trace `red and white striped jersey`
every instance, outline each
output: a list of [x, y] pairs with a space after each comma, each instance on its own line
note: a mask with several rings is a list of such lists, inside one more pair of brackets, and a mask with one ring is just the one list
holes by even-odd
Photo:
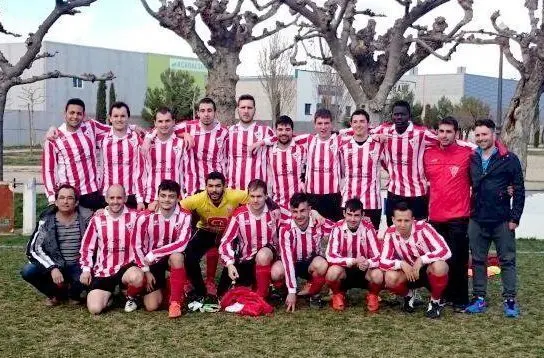
[[451, 256], [451, 252], [447, 244], [444, 239], [431, 225], [424, 221], [417, 221], [413, 223], [412, 232], [409, 238], [405, 239], [398, 232], [394, 226], [389, 227], [385, 233], [380, 261], [380, 268], [384, 270], [397, 270], [401, 269], [401, 262], [405, 261], [412, 266], [419, 257], [424, 265], [440, 260], [448, 260]]
[[405, 132], [401, 134], [397, 133], [394, 125], [380, 125], [371, 132], [378, 134], [385, 134], [388, 140], [384, 143], [385, 149], [385, 162], [389, 176], [388, 191], [400, 196], [409, 197], [417, 197], [426, 195], [427, 191], [427, 182], [424, 173], [424, 168], [423, 157], [426, 145], [428, 145], [436, 143], [436, 136], [424, 127], [416, 126], [411, 122]]
[[191, 214], [188, 210], [180, 209], [178, 205], [173, 213], [168, 219], [161, 212], [143, 213], [138, 216], [132, 238], [132, 246], [135, 252], [135, 263], [145, 271], [149, 271], [149, 267], [144, 263], [144, 259], [153, 263], [164, 257], [176, 252], [183, 253], [191, 237]]
[[94, 277], [109, 277], [114, 275], [124, 266], [134, 261], [134, 251], [131, 245], [131, 238], [138, 213], [125, 207], [122, 214], [116, 218], [112, 217], [106, 208], [102, 214], [93, 216], [86, 230], [82, 240], [82, 245], [80, 251], [80, 262], [83, 272], [92, 272]]
[[98, 190], [97, 177], [96, 146], [96, 135], [109, 132], [110, 128], [102, 124], [92, 120], [88, 120], [81, 123], [80, 127], [74, 132], [69, 132], [66, 128], [65, 122], [58, 128], [58, 137], [53, 140], [46, 140], [44, 146], [42, 158], [42, 178], [44, 183], [45, 191], [49, 202], [54, 201], [55, 190], [59, 185], [67, 183], [74, 187], [83, 195], [94, 192]]
[[297, 287], [295, 271], [295, 262], [300, 261], [307, 260], [316, 255], [322, 255], [322, 240], [324, 236], [330, 234], [335, 222], [325, 219], [324, 223], [319, 225], [311, 217], [308, 227], [304, 230], [300, 229], [294, 220], [280, 226], [279, 235], [279, 245], [282, 264], [284, 268], [285, 274], [286, 285], [288, 289], [289, 293], [295, 293]]
[[163, 142], [157, 136], [152, 139], [150, 148], [144, 158], [145, 162], [144, 182], [145, 190], [145, 202], [150, 203], [157, 199], [157, 190], [159, 185], [162, 180], [167, 179], [176, 181], [183, 188], [183, 164], [186, 159], [186, 153], [184, 147], [183, 139], [177, 138], [173, 133], [170, 138]]
[[371, 135], [364, 144], [360, 145], [353, 139], [341, 146], [339, 151], [342, 177], [346, 179], [342, 191], [342, 206], [345, 206], [346, 201], [355, 197], [360, 199], [365, 209], [381, 209], [381, 196], [380, 169], [384, 154], [383, 146], [378, 140], [374, 140]]
[[280, 148], [277, 143], [269, 149], [268, 156], [268, 162], [269, 172], [272, 182], [272, 199], [281, 206], [288, 207], [289, 201], [293, 194], [304, 190], [304, 184], [301, 180], [303, 168], [306, 162], [306, 152], [304, 146], [297, 144], [292, 140], [290, 144], [286, 149]]
[[184, 184], [187, 195], [194, 195], [197, 191], [205, 189], [205, 178], [207, 174], [214, 171], [226, 173], [227, 162], [226, 151], [226, 144], [229, 130], [217, 122], [214, 128], [210, 130], [206, 130], [202, 128], [199, 121], [187, 121], [176, 125], [176, 134], [181, 133], [188, 133], [194, 138], [195, 146], [187, 151], [187, 161], [184, 162]]
[[375, 268], [379, 267], [381, 250], [380, 242], [377, 238], [377, 234], [372, 224], [363, 220], [356, 231], [354, 232], [349, 228], [344, 219], [335, 224], [330, 235], [326, 255], [327, 261], [331, 264], [347, 267], [352, 266], [356, 259], [360, 257], [366, 258], [369, 262], [369, 268]]
[[232, 188], [245, 190], [249, 182], [253, 179], [261, 179], [266, 181], [267, 173], [267, 156], [268, 148], [264, 147], [259, 148], [256, 154], [251, 154], [251, 147], [254, 143], [262, 140], [266, 137], [270, 137], [274, 134], [271, 128], [254, 122], [246, 128], [240, 123], [235, 124], [229, 128], [226, 150], [228, 167], [227, 168], [227, 178], [228, 186]]
[[138, 203], [143, 203], [143, 181], [144, 164], [143, 157], [140, 151], [140, 147], [142, 140], [135, 131], [128, 129], [125, 136], [119, 137], [113, 134], [113, 130], [104, 136], [99, 136], [99, 141], [98, 145], [101, 153], [103, 176], [102, 192], [104, 196], [109, 187], [115, 184], [120, 184], [125, 188], [127, 195], [135, 195]]
[[[221, 258], [225, 265], [233, 264], [236, 260], [245, 261], [252, 259], [256, 255], [259, 250], [267, 245], [271, 245], [277, 249], [277, 230], [279, 218], [279, 214], [277, 210], [269, 211], [266, 205], [262, 214], [258, 217], [252, 214], [248, 206], [244, 205], [235, 210], [230, 220], [226, 230], [221, 239], [219, 250]], [[238, 252], [235, 252], [234, 241], [237, 237], [239, 239], [238, 246]]]
[[307, 162], [305, 180], [305, 192], [313, 194], [328, 194], [340, 192], [340, 168], [339, 149], [345, 139], [341, 136], [334, 133], [326, 140], [321, 140], [318, 135], [310, 134], [297, 136], [294, 141], [299, 144], [304, 144], [307, 152]]

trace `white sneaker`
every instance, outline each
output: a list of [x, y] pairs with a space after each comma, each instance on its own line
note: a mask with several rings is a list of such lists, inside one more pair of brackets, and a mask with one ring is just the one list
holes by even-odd
[[136, 302], [134, 298], [128, 297], [125, 305], [124, 311], [128, 313], [135, 311], [138, 307]]

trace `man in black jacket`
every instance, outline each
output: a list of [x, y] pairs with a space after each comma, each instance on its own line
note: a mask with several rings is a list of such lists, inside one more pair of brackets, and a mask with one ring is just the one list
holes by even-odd
[[46, 305], [53, 306], [68, 298], [72, 304], [80, 301], [83, 288], [79, 281], [81, 270], [78, 260], [82, 237], [92, 215], [91, 211], [82, 207], [78, 207], [78, 196], [75, 188], [65, 183], [55, 193], [55, 204], [49, 207], [41, 214], [35, 230], [27, 246], [27, 255], [30, 262], [24, 266], [21, 272], [21, 277], [46, 296]]
[[[473, 267], [473, 301], [466, 309], [466, 313], [484, 313], [487, 307], [486, 299], [487, 277], [487, 257], [491, 242], [494, 242], [499, 258], [503, 288], [504, 314], [508, 317], [517, 317], [519, 313], [519, 308], [516, 302], [516, 253], [515, 230], [519, 224], [523, 210], [525, 198], [524, 180], [520, 162], [516, 155], [503, 148], [495, 147], [495, 123], [490, 120], [478, 120], [475, 124], [475, 136], [478, 147], [471, 159], [470, 167], [472, 186], [471, 213], [468, 231]], [[513, 190], [512, 201], [508, 191], [508, 186], [512, 186]]]

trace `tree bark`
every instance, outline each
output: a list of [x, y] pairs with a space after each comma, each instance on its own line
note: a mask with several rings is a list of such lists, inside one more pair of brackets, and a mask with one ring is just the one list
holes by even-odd
[[5, 106], [6, 104], [8, 87], [7, 91], [6, 89], [0, 89], [0, 181], [4, 180], [3, 174], [4, 162], [4, 156], [3, 158], [4, 151], [3, 130]]
[[216, 118], [222, 123], [226, 125], [230, 125], [236, 122], [235, 118], [236, 100], [236, 85], [239, 79], [236, 70], [240, 63], [239, 52], [234, 52], [229, 48], [218, 49], [213, 59], [213, 64], [208, 71], [208, 77], [206, 87], [206, 94], [216, 102], [217, 106]]

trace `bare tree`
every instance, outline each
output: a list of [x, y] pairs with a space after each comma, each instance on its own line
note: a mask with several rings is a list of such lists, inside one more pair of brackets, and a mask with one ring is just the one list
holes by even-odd
[[[234, 122], [236, 84], [239, 78], [235, 71], [240, 63], [239, 53], [245, 45], [272, 35], [294, 23], [296, 18], [291, 22], [286, 24], [277, 20], [275, 26], [271, 31], [265, 28], [260, 35], [253, 35], [255, 26], [263, 23], [275, 15], [280, 8], [281, 2], [277, 0], [271, 0], [263, 5], [258, 4], [258, 0], [251, 0], [252, 10], [241, 11], [244, 3], [249, 6], [249, 2], [242, 0], [236, 0], [235, 4], [226, 0], [198, 0], [189, 6], [187, 0], [161, 0], [161, 6], [157, 11], [153, 11], [149, 6], [146, 0], [141, 1], [147, 12], [157, 20], [161, 26], [171, 30], [186, 41], [191, 47], [200, 60], [208, 70], [208, 78], [206, 86], [206, 94], [214, 99], [218, 106], [217, 117], [224, 123], [230, 124]], [[202, 31], [197, 31], [196, 26], [198, 19], [210, 31], [210, 39], [206, 42], [202, 36]], [[229, 3], [233, 5], [229, 11]]]
[[[56, 53], [44, 52], [40, 53], [42, 42], [44, 37], [54, 23], [63, 15], [75, 15], [80, 12], [77, 8], [90, 5], [98, 0], [55, 0], [54, 7], [50, 13], [39, 26], [36, 32], [29, 34], [25, 42], [26, 46], [26, 50], [16, 63], [11, 63], [0, 51], [0, 181], [3, 180], [3, 133], [4, 115], [8, 91], [14, 86], [28, 84], [51, 78], [74, 77], [86, 81], [95, 81], [100, 79], [111, 80], [115, 76], [110, 72], [104, 75], [100, 78], [92, 74], [86, 73], [78, 75], [62, 73], [61, 71], [53, 71], [34, 76], [23, 78], [21, 77], [26, 69], [30, 68], [35, 61], [49, 57], [54, 57]], [[0, 33], [6, 35], [20, 37], [20, 35], [7, 31], [0, 21]]]
[[[409, 0], [396, 0], [404, 9], [404, 15], [396, 20], [393, 26], [381, 35], [376, 35], [376, 17], [385, 16], [376, 13], [369, 9], [363, 10], [357, 9], [357, 0], [329, 0], [320, 5], [315, 1], [307, 0], [283, 0], [291, 9], [304, 17], [307, 21], [300, 24], [299, 32], [293, 44], [284, 50], [291, 50], [292, 64], [305, 64], [305, 61], [297, 61], [297, 55], [301, 47], [307, 57], [321, 60], [325, 64], [334, 68], [342, 79], [358, 107], [363, 106], [371, 112], [372, 120], [377, 121], [390, 91], [402, 75], [432, 54], [444, 60], [449, 60], [459, 44], [464, 34], [461, 28], [472, 20], [472, 0], [456, 0], [465, 13], [463, 17], [454, 27], [449, 28], [444, 17], [437, 17], [430, 28], [415, 23], [423, 17], [450, 0], [420, 0], [416, 2]], [[319, 54], [312, 53], [305, 44], [308, 40], [317, 39], [320, 50]], [[360, 15], [370, 17], [365, 27], [357, 30], [354, 25], [361, 23]], [[436, 51], [442, 48], [448, 43], [452, 43], [451, 48], [444, 54], [440, 54]], [[326, 55], [327, 49], [331, 55]]]
[[[517, 154], [521, 162], [524, 173], [527, 161], [527, 146], [530, 141], [530, 131], [536, 115], [539, 101], [544, 90], [544, 5], [537, 0], [525, 0], [524, 5], [528, 12], [528, 17], [530, 28], [530, 32], [518, 32], [501, 23], [497, 23], [500, 16], [500, 11], [494, 12], [490, 18], [493, 31], [473, 31], [476, 35], [468, 38], [466, 42], [478, 44], [499, 44], [508, 62], [519, 71], [520, 77], [514, 94], [511, 100], [503, 122], [501, 137], [505, 143], [513, 152]], [[521, 56], [515, 56], [511, 49], [511, 45], [517, 46], [520, 50]], [[535, 16], [540, 7], [541, 19]]]
[[36, 105], [43, 103], [45, 99], [39, 88], [31, 86], [24, 86], [20, 89], [22, 94], [17, 97], [24, 102], [24, 106], [28, 112], [29, 135], [30, 153], [32, 154], [35, 143], [34, 132], [34, 110]]
[[316, 97], [319, 102], [318, 106], [321, 108], [325, 108], [331, 111], [334, 122], [341, 124], [345, 118], [351, 114], [350, 111], [346, 111], [346, 107], [351, 107], [353, 101], [342, 79], [333, 68], [320, 64], [315, 67], [315, 71], [311, 76], [316, 88]]
[[289, 56], [285, 53], [271, 60], [271, 56], [287, 46], [287, 41], [279, 34], [277, 33], [268, 38], [259, 52], [258, 59], [258, 63], [260, 74], [260, 81], [267, 94], [271, 106], [272, 120], [274, 121], [282, 114], [289, 112], [293, 106], [296, 93], [296, 88], [292, 73], [293, 68], [290, 63]]

